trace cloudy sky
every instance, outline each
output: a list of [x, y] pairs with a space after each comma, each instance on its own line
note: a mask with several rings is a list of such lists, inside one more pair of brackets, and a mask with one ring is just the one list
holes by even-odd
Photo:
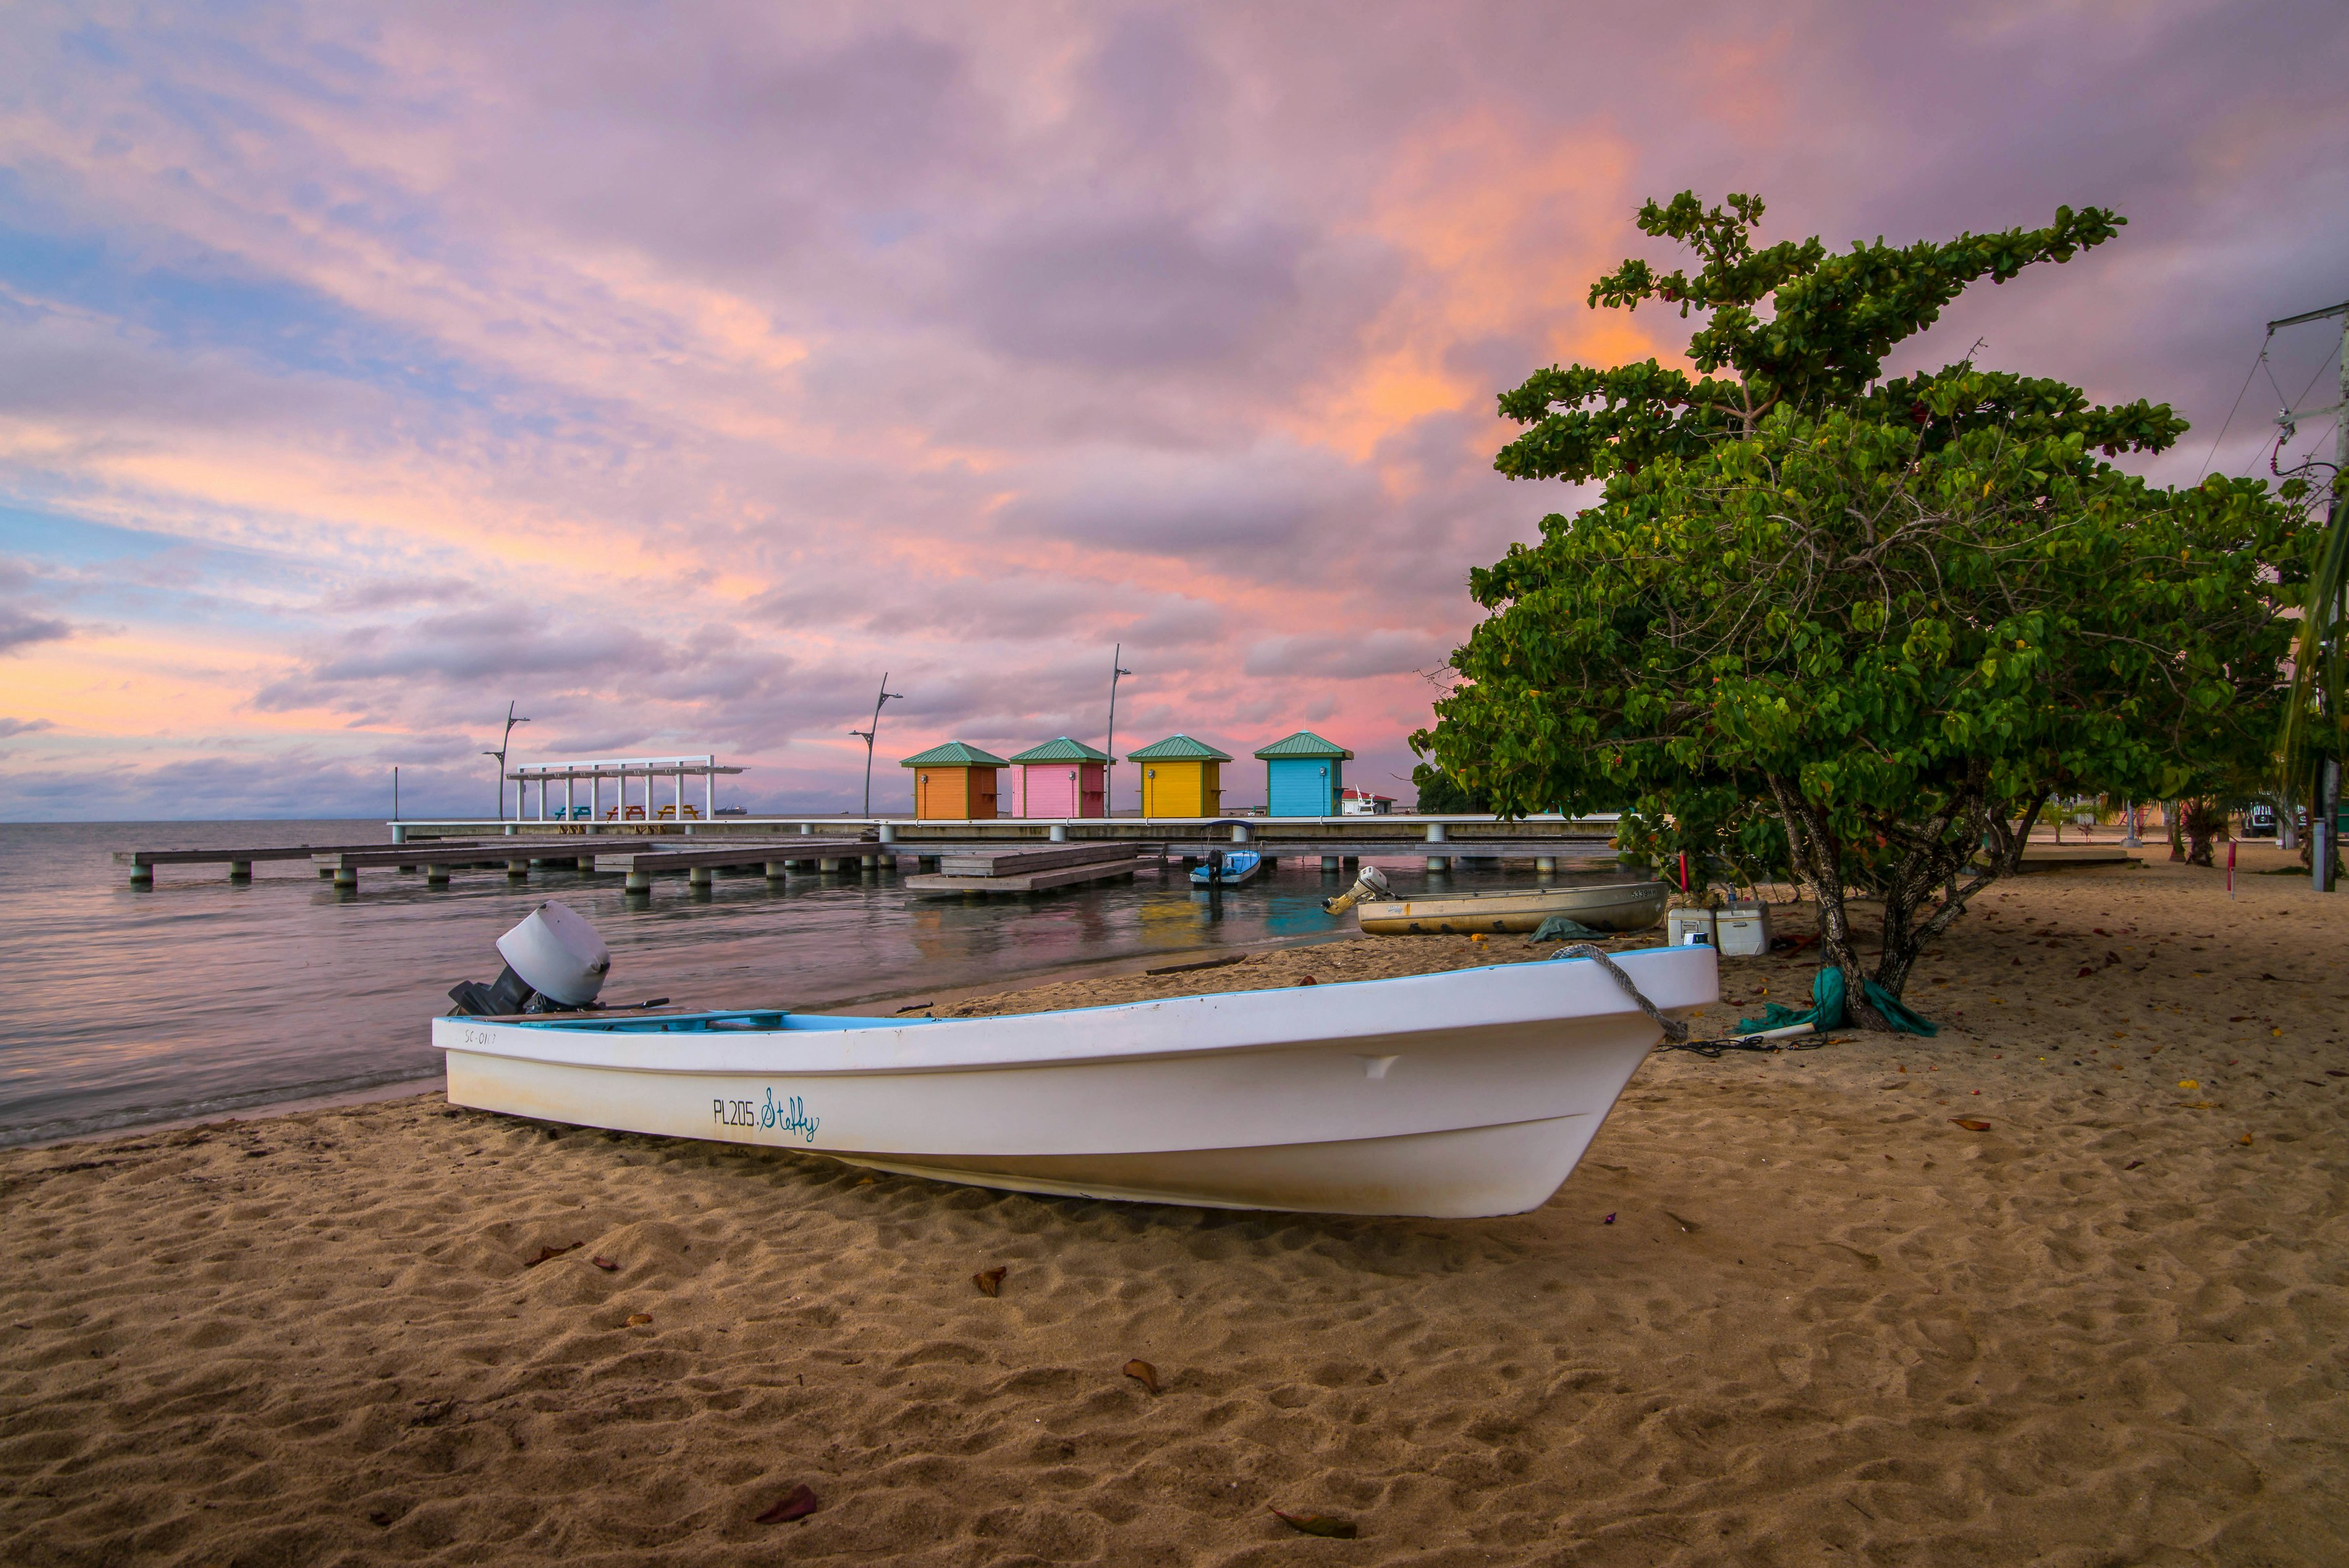
[[1495, 476], [1494, 394], [1551, 361], [1671, 356], [1686, 329], [1671, 316], [1588, 312], [1587, 284], [1626, 254], [1662, 254], [1630, 225], [1643, 197], [1748, 190], [1770, 202], [1763, 236], [1913, 239], [2044, 222], [2057, 203], [2114, 205], [2131, 220], [2118, 243], [1964, 301], [1895, 369], [1962, 357], [2175, 403], [2197, 426], [2159, 476], [2261, 465], [2279, 399], [2329, 381], [2330, 328], [2291, 328], [2258, 363], [2264, 322], [2349, 296], [2349, 12], [2329, 4], [1557, 5], [197, 5], [17, 2], [0, 27], [0, 817], [42, 818], [376, 814], [398, 763], [410, 808], [485, 811], [497, 719], [521, 702], [520, 758], [712, 752], [748, 764], [740, 799], [802, 810], [855, 805], [873, 690], [891, 672], [875, 805], [908, 804], [898, 755], [949, 736], [1007, 751], [1064, 732], [1101, 742], [1112, 645], [1124, 645], [1120, 746], [1185, 729], [1239, 753], [1303, 726], [1356, 748], [1362, 782], [1392, 786], [1438, 668], [1472, 620], [1464, 578], [1573, 495]]

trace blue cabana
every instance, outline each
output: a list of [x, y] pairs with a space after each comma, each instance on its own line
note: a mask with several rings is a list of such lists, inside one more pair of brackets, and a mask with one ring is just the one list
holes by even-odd
[[1343, 788], [1342, 764], [1356, 754], [1309, 731], [1300, 731], [1256, 751], [1253, 755], [1267, 762], [1268, 816], [1319, 817], [1339, 815], [1339, 796]]

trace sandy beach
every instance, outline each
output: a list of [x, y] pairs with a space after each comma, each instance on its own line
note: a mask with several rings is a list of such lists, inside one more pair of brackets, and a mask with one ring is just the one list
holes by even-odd
[[[1994, 889], [1922, 966], [1909, 1000], [1948, 1029], [1933, 1042], [1861, 1033], [1785, 1055], [1652, 1055], [1574, 1177], [1545, 1209], [1512, 1219], [1433, 1222], [1199, 1211], [1009, 1195], [864, 1173], [812, 1157], [526, 1125], [419, 1097], [0, 1155], [0, 1559], [12, 1563], [1503, 1563], [2335, 1564], [2349, 1560], [2349, 1045], [2343, 1041], [2349, 900], [2255, 872], [2285, 857], [2249, 845], [2231, 902], [2221, 873], [2168, 865], [2026, 877]], [[1001, 1011], [1538, 958], [1512, 938], [1347, 940], [1177, 976], [1097, 978], [948, 1006]], [[1733, 962], [1702, 1033], [1808, 988], [1809, 954]], [[1358, 1540], [1299, 1535], [1273, 1510], [1346, 1519]], [[759, 1521], [802, 1485], [818, 1503], [802, 1520]]]

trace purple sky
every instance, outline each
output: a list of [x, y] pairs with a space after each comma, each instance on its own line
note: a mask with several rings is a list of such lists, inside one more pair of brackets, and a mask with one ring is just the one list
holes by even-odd
[[[2190, 482], [2251, 373], [2215, 466], [2261, 465], [2281, 396], [2329, 403], [2331, 328], [2291, 328], [2255, 371], [2264, 322], [2349, 295], [2349, 13], [2335, 4], [1674, 7], [1496, 5], [11, 6], [0, 30], [0, 815], [37, 818], [379, 814], [395, 763], [411, 809], [486, 810], [496, 717], [521, 701], [520, 758], [712, 751], [749, 765], [738, 798], [777, 808], [854, 806], [874, 685], [892, 672], [875, 805], [909, 803], [898, 756], [951, 736], [1008, 753], [1065, 732], [1101, 743], [1112, 644], [1125, 645], [1119, 749], [1184, 729], [1237, 754], [1304, 726], [1357, 749], [1356, 779], [1400, 794], [1435, 670], [1472, 621], [1464, 578], [1574, 496], [1495, 476], [1493, 394], [1555, 359], [1670, 357], [1687, 329], [1672, 316], [1588, 311], [1587, 284], [1625, 254], [1664, 254], [1630, 225], [1643, 197], [1755, 191], [1771, 204], [1763, 236], [1913, 239], [2044, 222], [2058, 202], [2116, 206], [2131, 224], [2112, 246], [1965, 299], [1892, 370], [1958, 358], [2074, 379], [2099, 397], [2168, 399], [2197, 428], [2154, 474]], [[1262, 798], [1250, 765], [1226, 801]]]

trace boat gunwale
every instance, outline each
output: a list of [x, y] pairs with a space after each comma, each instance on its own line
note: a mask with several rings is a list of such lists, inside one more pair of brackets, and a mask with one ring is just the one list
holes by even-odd
[[[1457, 985], [1474, 976], [1542, 974], [1551, 962], [1588, 963], [1581, 957], [1483, 966], [1423, 974], [1237, 992], [1212, 992], [1028, 1013], [961, 1018], [830, 1019], [824, 1027], [800, 1030], [660, 1030], [645, 1018], [620, 1028], [554, 1020], [520, 1023], [447, 1017], [434, 1019], [434, 1047], [450, 1053], [538, 1062], [583, 1071], [691, 1075], [760, 1073], [802, 1076], [833, 1076], [1070, 1068], [1116, 1063], [1191, 1059], [1283, 1050], [1314, 1050], [1543, 1023], [1619, 1018], [1640, 1008], [1612, 982], [1600, 994], [1609, 1004], [1564, 1013], [1508, 1007], [1479, 1019], [1458, 1017], [1411, 1027], [1350, 1032], [1338, 1025], [1302, 1035], [1203, 1039], [1183, 1044], [1128, 1042], [1122, 1048], [1088, 1041], [1066, 1054], [986, 1054], [958, 1058], [932, 1055], [956, 1043], [940, 1035], [999, 1034], [1006, 1024], [1067, 1028], [1068, 1022], [1138, 1010], [1211, 1012], [1215, 1003], [1236, 998], [1329, 1001], [1332, 992], [1415, 982]], [[836, 1061], [820, 1064], [583, 1060], [552, 1054], [566, 1043], [597, 1056], [657, 1039], [700, 1047], [846, 1044], [859, 1037], [919, 1027], [919, 1041], [895, 1040], [921, 1053], [916, 1060]], [[1717, 958], [1710, 948], [1660, 946], [1611, 954], [1616, 960], [1675, 960], [1667, 974], [1702, 953], [1714, 960], [1714, 973], [1695, 1002], [1659, 1003], [1667, 1015], [1707, 1005], [1718, 998]], [[670, 1022], [777, 1012], [770, 1008], [656, 1016]], [[443, 1043], [440, 1035], [471, 1026], [482, 1030], [482, 1040]], [[1599, 972], [1594, 963], [1575, 977]], [[490, 1031], [516, 1030], [511, 1039]]]
[[[1415, 905], [1433, 906], [1481, 901], [1494, 903], [1514, 899], [1542, 901], [1572, 898], [1587, 898], [1589, 895], [1617, 890], [1627, 894], [1653, 888], [1664, 888], [1667, 898], [1672, 885], [1654, 877], [1632, 881], [1597, 881], [1544, 888], [1526, 888], [1424, 894], [1411, 897], [1363, 900], [1355, 907], [1363, 911], [1390, 909], [1406, 910]], [[1642, 897], [1654, 897], [1642, 891]]]

